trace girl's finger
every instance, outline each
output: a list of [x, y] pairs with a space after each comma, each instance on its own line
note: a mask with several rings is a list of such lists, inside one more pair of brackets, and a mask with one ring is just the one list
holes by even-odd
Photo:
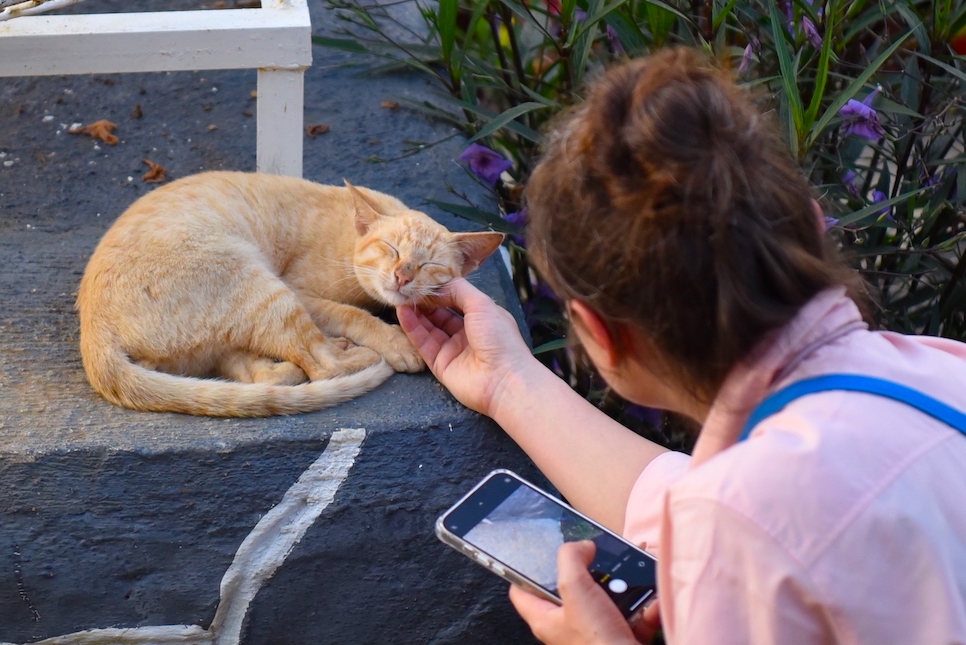
[[560, 610], [559, 606], [551, 602], [538, 597], [526, 591], [522, 588], [516, 585], [511, 585], [509, 593], [509, 597], [511, 602], [524, 620], [532, 626], [536, 623], [541, 623], [548, 619], [554, 612]]

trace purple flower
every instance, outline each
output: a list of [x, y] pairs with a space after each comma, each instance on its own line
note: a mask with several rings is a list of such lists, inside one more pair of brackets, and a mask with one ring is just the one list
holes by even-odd
[[856, 134], [872, 141], [877, 141], [885, 135], [885, 131], [879, 122], [876, 110], [871, 107], [875, 97], [879, 91], [878, 87], [861, 102], [851, 99], [839, 110], [839, 114], [847, 119], [843, 128], [845, 135]]
[[857, 181], [858, 175], [854, 172], [850, 170], [845, 172], [842, 176], [842, 181], [849, 193], [855, 197], [860, 197], [859, 188]]
[[614, 54], [621, 55], [625, 53], [625, 49], [621, 42], [615, 29], [611, 25], [607, 25], [606, 32], [606, 36], [611, 46], [611, 48]]
[[822, 47], [823, 40], [814, 23], [807, 17], [802, 17], [802, 27], [807, 39], [811, 43], [814, 48], [818, 49]]
[[[887, 200], [888, 196], [883, 191], [875, 190], [871, 196], [873, 205]], [[885, 215], [886, 218], [892, 221], [895, 221], [891, 213], [892, 209], [891, 206], [885, 206], [878, 210], [876, 214]]]
[[838, 225], [839, 219], [829, 216], [824, 216], [824, 231], [827, 232], [834, 227]]
[[[503, 216], [503, 219], [517, 227], [521, 230], [526, 227], [528, 220], [528, 209], [525, 207], [517, 212], [509, 213]], [[523, 236], [515, 234], [511, 236], [513, 240], [518, 246], [525, 247], [525, 240]]]
[[753, 38], [745, 48], [743, 54], [741, 62], [738, 69], [738, 74], [743, 74], [750, 67], [751, 63], [755, 60], [756, 52], [760, 50], [760, 44], [757, 38]]
[[660, 427], [663, 420], [664, 414], [663, 410], [643, 406], [636, 404], [630, 404], [624, 409], [628, 415], [653, 427]]
[[541, 282], [537, 285], [536, 292], [536, 296], [542, 298], [548, 299], [552, 302], [560, 302], [560, 300], [554, 291], [546, 284]]
[[491, 186], [495, 186], [502, 173], [510, 169], [513, 164], [498, 153], [484, 146], [473, 143], [458, 157], [469, 165], [469, 169], [479, 178]]
[[503, 219], [517, 226], [522, 227], [526, 226], [528, 219], [528, 210], [525, 206], [523, 209], [517, 212], [506, 214]]

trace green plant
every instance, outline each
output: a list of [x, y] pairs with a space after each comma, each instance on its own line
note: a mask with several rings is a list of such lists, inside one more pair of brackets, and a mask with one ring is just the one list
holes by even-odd
[[[472, 142], [483, 144], [513, 162], [509, 170], [487, 184], [498, 196], [499, 214], [462, 197], [435, 202], [447, 210], [517, 236], [526, 219], [519, 196], [539, 152], [539, 132], [556, 114], [579, 101], [586, 77], [611, 62], [677, 44], [700, 47], [733, 69], [740, 80], [769, 96], [789, 146], [825, 200], [830, 229], [880, 297], [879, 322], [888, 329], [966, 339], [966, 164], [962, 111], [966, 87], [966, 61], [951, 50], [949, 42], [966, 27], [966, 8], [960, 2], [912, 0], [526, 0], [407, 0], [423, 20], [423, 30], [404, 29], [394, 14], [400, 4], [365, 4], [365, 0], [328, 0], [346, 21], [339, 37], [316, 37], [319, 44], [374, 56], [373, 71], [411, 68], [437, 79], [441, 100], [410, 106], [459, 126]], [[510, 245], [514, 280], [527, 314], [537, 352], [578, 390], [624, 420], [640, 411], [607, 403], [599, 383], [580, 365], [564, 339], [566, 326], [561, 308], [530, 267], [525, 248], [517, 237]]]

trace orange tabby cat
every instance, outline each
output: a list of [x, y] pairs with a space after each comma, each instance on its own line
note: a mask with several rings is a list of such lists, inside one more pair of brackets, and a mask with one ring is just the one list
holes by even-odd
[[107, 232], [90, 259], [82, 280], [77, 303], [81, 324], [81, 351], [88, 378], [96, 391], [115, 404], [136, 409], [216, 416], [263, 416], [316, 410], [347, 400], [377, 386], [395, 371], [417, 372], [425, 365], [402, 331], [368, 312], [387, 305], [420, 302], [449, 280], [473, 271], [503, 241], [501, 233], [454, 233], [394, 198], [365, 188], [324, 186], [296, 178], [236, 172], [210, 172], [178, 180], [137, 200]]

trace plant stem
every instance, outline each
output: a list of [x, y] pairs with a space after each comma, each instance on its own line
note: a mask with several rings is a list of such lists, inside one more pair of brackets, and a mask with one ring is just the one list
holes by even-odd
[[500, 6], [500, 12], [507, 29], [509, 42], [511, 47], [514, 69], [517, 76], [517, 90], [521, 86], [526, 84], [526, 75], [523, 66], [522, 59], [515, 30], [513, 28], [513, 18], [509, 8], [502, 4]]
[[494, 12], [488, 11], [487, 15], [487, 19], [500, 65], [502, 78], [509, 91], [507, 94], [507, 98], [512, 107], [517, 106], [516, 93], [513, 89], [513, 83], [508, 62], [500, 40], [499, 25], [501, 18]]

